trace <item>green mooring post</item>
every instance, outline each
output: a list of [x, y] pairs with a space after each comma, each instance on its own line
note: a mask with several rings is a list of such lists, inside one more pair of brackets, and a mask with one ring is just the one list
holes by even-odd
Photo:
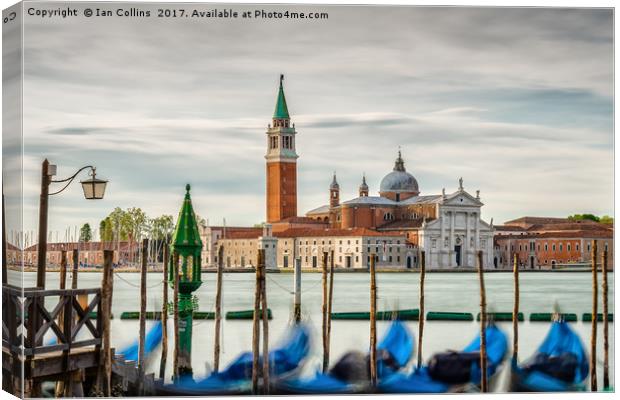
[[[169, 278], [169, 283], [174, 289], [174, 282], [178, 278], [178, 299], [172, 299], [178, 302], [179, 317], [178, 330], [175, 334], [179, 337], [178, 372], [179, 377], [184, 376], [192, 376], [191, 355], [192, 328], [193, 316], [193, 294], [201, 285], [201, 256], [202, 244], [190, 196], [190, 185], [187, 184], [185, 198], [177, 220], [177, 224], [172, 238], [170, 259]], [[174, 260], [178, 260], [178, 268], [174, 268]], [[179, 271], [176, 277], [174, 270]]]

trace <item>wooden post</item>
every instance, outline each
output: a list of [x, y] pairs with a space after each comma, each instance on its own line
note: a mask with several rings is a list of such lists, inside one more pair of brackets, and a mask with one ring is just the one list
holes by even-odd
[[179, 355], [180, 351], [179, 330], [179, 259], [179, 255], [175, 250], [173, 253], [173, 267], [172, 265], [174, 276], [173, 306], [174, 314], [173, 316], [174, 320], [174, 342], [173, 365], [173, 382], [177, 382], [179, 378]]
[[263, 352], [263, 384], [264, 394], [268, 395], [270, 390], [269, 367], [269, 357], [268, 334], [269, 330], [268, 325], [268, 307], [266, 291], [266, 271], [265, 258], [263, 257], [263, 263], [260, 268], [261, 272], [261, 306], [263, 333], [262, 337], [263, 345], [262, 354]]
[[481, 324], [480, 327], [480, 355], [481, 377], [481, 392], [484, 393], [488, 392], [487, 366], [486, 343], [486, 323], [487, 319], [486, 310], [486, 297], [484, 281], [483, 266], [483, 252], [479, 250], [477, 254], [478, 262], [478, 271], [480, 291]]
[[146, 282], [147, 278], [148, 243], [148, 239], [143, 239], [141, 256], [140, 295], [141, 302], [140, 303], [139, 327], [138, 370], [138, 395], [144, 395], [144, 388], [145, 358], [145, 344], [146, 326], [147, 286]]
[[[60, 276], [59, 283], [59, 290], [66, 290], [67, 259], [67, 254], [66, 250], [61, 250]], [[63, 376], [63, 379], [56, 382], [55, 391], [56, 397], [63, 397], [67, 386], [69, 382], [67, 375]], [[64, 328], [68, 327], [70, 332], [71, 327], [66, 325], [65, 316], [66, 307], [62, 307], [64, 308], [59, 312], [58, 316], [57, 323], [60, 329], [64, 333], [68, 331]], [[63, 363], [67, 361], [68, 354], [65, 350], [63, 353]], [[65, 297], [62, 295], [61, 299]]]
[[323, 251], [322, 266], [322, 291], [323, 295], [322, 298], [322, 334], [323, 356], [323, 362], [322, 367], [323, 373], [327, 372], [329, 364], [329, 352], [327, 340], [327, 300], [328, 294], [327, 279], [327, 275], [328, 271], [327, 266], [328, 253]]
[[72, 279], [71, 288], [73, 289], [77, 289], [78, 281], [78, 272], [79, 254], [78, 249], [73, 249], [72, 254], [73, 267], [72, 270]]
[[168, 274], [169, 252], [169, 247], [167, 243], [164, 243], [163, 252], [163, 263], [162, 267], [163, 273], [162, 313], [161, 322], [162, 320], [162, 347], [160, 365], [159, 378], [164, 381], [165, 378], [165, 371], [167, 359], [168, 343], [168, 333], [167, 329], [168, 311]]
[[596, 361], [597, 339], [597, 326], [598, 304], [598, 290], [597, 267], [597, 240], [592, 240], [591, 258], [592, 274], [592, 312], [591, 335], [590, 367], [590, 390], [595, 393], [598, 389], [597, 380], [597, 366]]
[[294, 283], [294, 320], [297, 325], [301, 322], [301, 257], [295, 258]]
[[519, 304], [519, 279], [518, 258], [515, 252], [513, 259], [514, 290], [514, 297], [513, 320], [513, 353], [512, 357], [515, 363], [518, 361], [518, 326]]
[[[37, 253], [37, 287], [45, 290], [46, 272], [47, 229], [48, 223], [48, 202], [49, 186], [51, 178], [48, 171], [49, 169], [49, 163], [47, 159], [45, 159], [42, 164], [41, 187], [39, 211], [39, 227]], [[37, 319], [36, 324], [38, 330], [39, 322]]]
[[377, 382], [377, 371], [376, 346], [377, 342], [376, 333], [376, 294], [375, 253], [371, 254], [370, 269], [370, 375], [371, 387], [375, 389]]
[[420, 261], [420, 283], [419, 306], [418, 339], [418, 346], [417, 365], [419, 369], [422, 365], [422, 352], [423, 336], [425, 309], [424, 289], [425, 275], [425, 252], [422, 250], [419, 257]]
[[215, 309], [215, 328], [214, 351], [214, 355], [213, 368], [214, 372], [219, 372], [220, 345], [221, 321], [221, 306], [222, 288], [223, 266], [223, 262], [224, 250], [223, 245], [220, 245], [218, 252], [217, 275]]
[[330, 260], [329, 285], [328, 297], [326, 318], [327, 318], [326, 340], [327, 344], [326, 348], [327, 350], [327, 359], [329, 363], [330, 350], [331, 348], [331, 320], [333, 297], [334, 271], [335, 265], [334, 254], [334, 250], [331, 250], [330, 255], [331, 259]]
[[609, 379], [609, 343], [608, 320], [608, 278], [607, 273], [608, 253], [607, 249], [605, 249], [602, 256], [602, 285], [603, 325], [603, 344], [604, 356], [603, 379], [603, 389], [608, 389], [610, 384]]
[[260, 334], [259, 315], [261, 295], [261, 269], [264, 264], [265, 251], [261, 247], [258, 251], [257, 257], [256, 278], [254, 302], [253, 323], [252, 352], [253, 356], [252, 369], [252, 394], [258, 395], [259, 360], [259, 348]]
[[112, 269], [113, 259], [113, 251], [108, 250], [104, 250], [104, 267], [102, 283], [102, 309], [103, 333], [103, 358], [104, 378], [102, 388], [105, 397], [111, 397], [111, 386], [112, 360], [110, 338], [110, 327], [113, 286], [113, 273]]

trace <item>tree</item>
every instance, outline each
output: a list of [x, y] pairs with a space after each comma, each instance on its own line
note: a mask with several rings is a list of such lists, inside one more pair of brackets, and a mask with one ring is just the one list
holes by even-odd
[[614, 218], [610, 216], [606, 215], [605, 215], [601, 217], [600, 216], [599, 222], [603, 224], [613, 225], [614, 223]]
[[86, 223], [81, 227], [80, 232], [79, 241], [82, 242], [90, 242], [92, 239], [92, 231], [90, 226], [89, 223]]
[[568, 221], [573, 221], [590, 220], [595, 222], [599, 222], [599, 217], [596, 216], [592, 214], [576, 214], [568, 217]]

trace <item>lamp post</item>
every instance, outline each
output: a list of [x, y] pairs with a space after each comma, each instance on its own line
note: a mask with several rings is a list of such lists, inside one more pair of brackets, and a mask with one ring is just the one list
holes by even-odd
[[[42, 164], [41, 192], [40, 196], [38, 253], [37, 264], [37, 287], [44, 289], [45, 285], [46, 260], [47, 238], [48, 212], [48, 200], [49, 196], [56, 195], [62, 192], [72, 183], [79, 173], [86, 169], [90, 169], [90, 174], [91, 178], [81, 181], [84, 195], [87, 200], [102, 199], [104, 195], [107, 181], [96, 178], [96, 168], [92, 166], [84, 166], [71, 176], [65, 179], [59, 180], [53, 180], [52, 176], [56, 175], [56, 165], [50, 165], [46, 158]], [[48, 193], [51, 183], [67, 183], [60, 189], [52, 193]]]

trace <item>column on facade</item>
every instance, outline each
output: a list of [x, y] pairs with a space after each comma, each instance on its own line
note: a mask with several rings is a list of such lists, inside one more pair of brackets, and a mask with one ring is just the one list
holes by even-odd
[[443, 210], [441, 211], [440, 212], [440, 231], [441, 229], [440, 247], [439, 245], [440, 250], [438, 260], [438, 266], [443, 268], [445, 260], [444, 255], [446, 250], [445, 239], [445, 224], [444, 220], [446, 216], [446, 214]]
[[464, 250], [465, 248], [464, 254], [465, 260], [464, 265], [470, 265], [471, 242], [470, 235], [470, 218], [471, 214], [468, 210], [465, 214], [466, 216], [466, 222], [465, 243]]
[[452, 209], [450, 212], [450, 241], [449, 239], [450, 246], [448, 250], [449, 258], [450, 262], [450, 266], [455, 266], [456, 264], [456, 260], [454, 254], [454, 248], [455, 244], [454, 240], [455, 240], [454, 236], [455, 220], [455, 213]]
[[479, 213], [474, 212], [473, 215], [475, 219], [475, 237], [474, 241], [475, 245], [475, 250], [476, 252], [481, 249], [480, 248], [480, 218], [478, 214]]

